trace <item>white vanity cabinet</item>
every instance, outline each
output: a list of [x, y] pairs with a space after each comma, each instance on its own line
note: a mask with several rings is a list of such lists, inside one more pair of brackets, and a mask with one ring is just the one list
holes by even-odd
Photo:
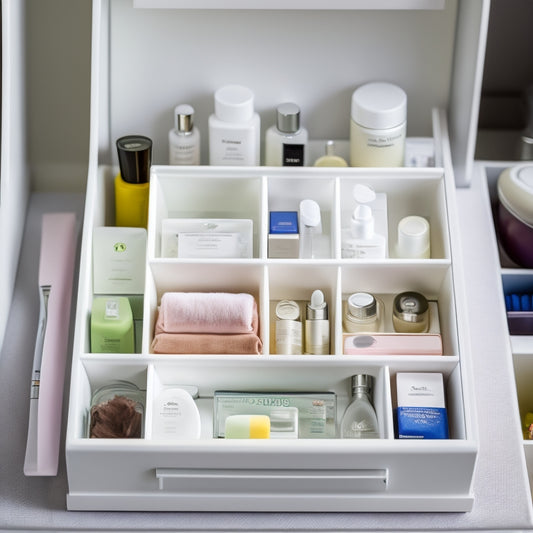
[[1, 19], [2, 33], [1, 120], [2, 136], [1, 140], [0, 195], [0, 246], [3, 252], [0, 256], [0, 295], [0, 348], [5, 333], [15, 281], [30, 189], [25, 139], [25, 94], [24, 41], [25, 7], [16, 1], [4, 0], [0, 8], [2, 15]]
[[[289, 2], [285, 3], [227, 1], [222, 10], [214, 2], [95, 0], [93, 6], [91, 145], [76, 318], [66, 448], [69, 491], [66, 503], [71, 510], [236, 511], [470, 511], [476, 499], [472, 487], [479, 447], [473, 392], [474, 387], [455, 188], [470, 181], [489, 2], [464, 0], [403, 0], [393, 7], [386, 1]], [[207, 162], [207, 119], [213, 110], [213, 91], [226, 83], [241, 83], [254, 90], [263, 131], [273, 123], [276, 105], [288, 99], [299, 103], [316, 158], [329, 138], [345, 146], [349, 128], [351, 92], [359, 85], [378, 78], [403, 86], [408, 96], [408, 137], [423, 137], [433, 142], [436, 166], [425, 168], [369, 168], [175, 167], [167, 165], [167, 137], [175, 104], [190, 103], [196, 110], [196, 124], [203, 134], [202, 161]], [[92, 228], [114, 223], [114, 177], [117, 171], [115, 139], [129, 133], [149, 135], [154, 141], [150, 194], [142, 350], [137, 354], [90, 354], [89, 328], [92, 299]], [[216, 390], [337, 393], [337, 424], [350, 398], [350, 376], [359, 373], [371, 373], [376, 381], [374, 399], [382, 438], [375, 441], [332, 439], [237, 441], [212, 438], [213, 394]], [[257, 300], [263, 349], [261, 355], [154, 354], [151, 349], [155, 320], [162, 293], [169, 291], [250, 292]], [[400, 291], [417, 290], [438, 304], [443, 356], [344, 356], [342, 348], [342, 307], [346, 294], [364, 289], [390, 298]], [[199, 260], [161, 258], [161, 220], [188, 215], [200, 217], [245, 218], [253, 220], [253, 257], [249, 259]], [[448, 440], [397, 440], [394, 433], [395, 375], [401, 372], [440, 372], [444, 377], [450, 432]], [[321, 356], [276, 354], [272, 342], [271, 305], [281, 299], [307, 300], [315, 288], [323, 290], [330, 309], [331, 354]], [[389, 258], [382, 260], [349, 260], [341, 258], [341, 232], [352, 206], [351, 189], [360, 182], [388, 195]], [[86, 426], [92, 392], [99, 387], [117, 379], [135, 382], [146, 394], [143, 438], [137, 439], [87, 439]], [[296, 210], [304, 197], [320, 204], [326, 242], [323, 258], [311, 259], [269, 259], [267, 249], [269, 211]], [[202, 428], [201, 439], [170, 442], [152, 438], [150, 409], [161, 386], [188, 385], [198, 386]], [[423, 215], [431, 222], [431, 259], [408, 260], [395, 257], [394, 246], [398, 221], [409, 213]]]

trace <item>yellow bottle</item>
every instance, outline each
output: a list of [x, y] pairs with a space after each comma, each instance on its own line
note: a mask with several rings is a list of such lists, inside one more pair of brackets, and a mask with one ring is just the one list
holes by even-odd
[[149, 187], [152, 141], [147, 137], [136, 135], [130, 135], [118, 139], [116, 143], [119, 157], [120, 172], [115, 179], [115, 225], [129, 227], [147, 227], [148, 219]]
[[335, 154], [335, 144], [333, 140], [328, 140], [326, 144], [326, 153], [315, 161], [314, 166], [321, 167], [348, 167], [347, 162], [341, 157]]

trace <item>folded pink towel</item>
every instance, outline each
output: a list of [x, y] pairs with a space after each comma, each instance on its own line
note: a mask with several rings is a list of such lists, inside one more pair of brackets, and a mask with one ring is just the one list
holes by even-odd
[[236, 294], [219, 292], [215, 293], [187, 292], [168, 292], [163, 294], [154, 333], [209, 333], [234, 334], [257, 333], [258, 320], [257, 305], [252, 295], [243, 293]]
[[253, 354], [260, 355], [262, 348], [262, 341], [255, 333], [222, 335], [218, 334], [178, 334], [160, 333], [154, 336], [152, 344], [152, 352], [156, 354]]

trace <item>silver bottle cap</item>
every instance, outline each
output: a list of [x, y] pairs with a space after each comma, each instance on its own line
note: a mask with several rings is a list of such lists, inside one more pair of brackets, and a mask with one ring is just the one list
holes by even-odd
[[347, 302], [349, 314], [358, 319], [365, 319], [377, 316], [377, 303], [375, 298], [372, 294], [364, 292], [358, 292], [350, 295]]
[[175, 127], [178, 132], [184, 134], [191, 133], [193, 126], [193, 121], [194, 109], [192, 106], [185, 104], [177, 105], [174, 112], [175, 114]]
[[393, 313], [395, 317], [406, 322], [415, 323], [422, 322], [427, 319], [429, 305], [425, 296], [417, 292], [412, 291], [408, 291], [399, 294], [394, 298], [393, 307]]
[[373, 376], [366, 374], [359, 374], [357, 375], [353, 375], [351, 379], [352, 395], [354, 395], [358, 392], [363, 393], [363, 392], [369, 394], [373, 387]]
[[296, 133], [300, 128], [300, 110], [299, 106], [293, 103], [282, 103], [277, 108], [277, 129], [284, 133]]

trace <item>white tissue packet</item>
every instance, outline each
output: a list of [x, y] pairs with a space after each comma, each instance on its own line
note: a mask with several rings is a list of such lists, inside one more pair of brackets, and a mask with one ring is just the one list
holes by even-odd
[[249, 219], [186, 219], [168, 218], [162, 220], [161, 239], [161, 257], [166, 258], [252, 258], [253, 252], [253, 221]]

